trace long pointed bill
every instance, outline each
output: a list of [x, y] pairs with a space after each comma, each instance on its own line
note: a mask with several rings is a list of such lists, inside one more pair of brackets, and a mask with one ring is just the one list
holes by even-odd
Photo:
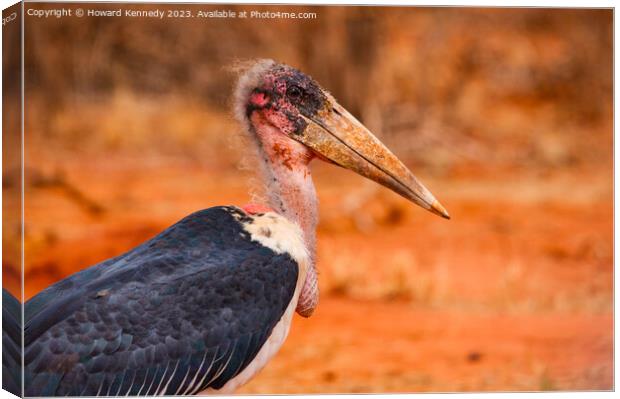
[[351, 170], [380, 184], [392, 190], [425, 209], [445, 218], [450, 219], [449, 215], [445, 208], [437, 201], [427, 188], [423, 186], [404, 164], [367, 129], [360, 122], [328, 95], [330, 106], [323, 108], [311, 117], [304, 116], [307, 126], [302, 133], [292, 137], [296, 140], [311, 148], [321, 156], [338, 165]]

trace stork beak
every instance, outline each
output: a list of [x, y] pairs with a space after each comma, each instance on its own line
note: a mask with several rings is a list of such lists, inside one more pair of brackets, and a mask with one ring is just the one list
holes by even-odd
[[307, 124], [303, 132], [292, 137], [296, 140], [311, 148], [315, 153], [340, 166], [349, 169], [390, 189], [425, 209], [447, 219], [451, 218], [447, 211], [398, 158], [353, 116], [335, 101], [330, 95], [326, 94], [328, 100], [327, 105], [312, 116], [302, 115]]

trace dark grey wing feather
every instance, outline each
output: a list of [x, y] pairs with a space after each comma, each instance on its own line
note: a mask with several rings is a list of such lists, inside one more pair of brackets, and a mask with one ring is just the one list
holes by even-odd
[[218, 389], [244, 369], [256, 356], [291, 301], [297, 280], [298, 266], [289, 255], [276, 253], [251, 240], [239, 221], [247, 217], [238, 209], [221, 207], [208, 209], [188, 216], [153, 239], [125, 254], [76, 274], [49, 288], [27, 303], [25, 308], [26, 360], [25, 381], [27, 396], [78, 396], [180, 394], [196, 393], [209, 387]]
[[2, 388], [18, 396], [21, 396], [21, 368], [22, 362], [21, 349], [22, 335], [21, 337], [22, 308], [21, 303], [8, 291], [3, 288], [2, 293]]

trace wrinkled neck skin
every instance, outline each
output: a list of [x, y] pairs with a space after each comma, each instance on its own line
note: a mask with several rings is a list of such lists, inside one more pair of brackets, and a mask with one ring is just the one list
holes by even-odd
[[263, 177], [267, 190], [269, 206], [288, 219], [298, 224], [303, 231], [305, 243], [311, 259], [311, 265], [309, 265], [305, 281], [300, 294], [296, 310], [301, 316], [308, 317], [312, 314], [318, 302], [318, 284], [315, 264], [316, 254], [316, 228], [318, 221], [318, 203], [314, 186], [309, 168], [309, 163], [314, 156], [311, 151], [301, 144], [287, 137], [276, 128], [263, 119], [258, 113], [254, 113], [251, 118], [251, 125], [258, 142], [258, 151]]

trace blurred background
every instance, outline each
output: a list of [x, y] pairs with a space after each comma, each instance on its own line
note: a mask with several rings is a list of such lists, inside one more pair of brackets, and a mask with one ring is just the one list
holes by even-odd
[[[613, 183], [612, 10], [357, 7], [104, 5], [87, 4], [86, 9], [167, 9], [314, 12], [317, 18], [304, 20], [256, 19], [25, 18], [26, 173], [25, 178], [25, 298], [67, 275], [130, 249], [195, 210], [216, 205], [246, 203], [258, 185], [245, 159], [243, 133], [230, 113], [230, 94], [236, 77], [229, 67], [241, 59], [270, 58], [293, 65], [313, 76], [402, 159], [450, 211], [453, 220], [445, 221], [408, 203], [396, 195], [349, 172], [318, 163], [313, 170], [321, 206], [318, 255], [321, 302], [313, 318], [294, 320], [289, 339], [277, 356], [241, 393], [326, 393], [450, 391], [612, 390], [613, 362]], [[19, 166], [5, 162], [3, 191], [18, 191]], [[18, 226], [5, 232], [3, 246], [18, 248]], [[5, 256], [5, 270], [18, 270], [18, 265]], [[28, 3], [26, 8], [46, 9], [47, 5]]]

